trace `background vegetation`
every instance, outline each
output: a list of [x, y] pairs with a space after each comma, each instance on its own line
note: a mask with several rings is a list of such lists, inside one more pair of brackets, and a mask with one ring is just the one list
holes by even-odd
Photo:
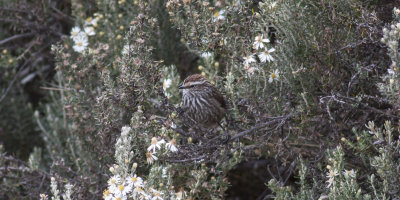
[[[25, 1], [4, 0], [0, 5], [0, 199], [256, 199], [400, 199], [400, 110], [399, 75], [400, 3], [394, 1], [352, 0], [322, 1], [304, 0], [253, 1], [237, 0], [167, 0]], [[180, 95], [177, 86], [187, 75], [200, 73], [212, 82], [226, 98], [229, 109], [218, 132], [189, 130], [179, 109]]]

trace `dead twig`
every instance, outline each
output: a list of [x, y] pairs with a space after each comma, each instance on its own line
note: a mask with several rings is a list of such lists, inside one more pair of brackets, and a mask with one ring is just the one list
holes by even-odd
[[14, 35], [5, 39], [1, 41], [0, 42], [0, 46], [4, 44], [13, 40], [19, 39], [25, 37], [33, 36], [35, 34], [31, 32], [30, 33], [26, 33]]
[[275, 130], [282, 126], [286, 121], [288, 119], [292, 117], [294, 115], [292, 114], [287, 114], [289, 115], [278, 117], [270, 121], [256, 125], [251, 128], [248, 130], [243, 131], [231, 137], [229, 141], [232, 141], [251, 133], [266, 127], [273, 124], [277, 122], [279, 122], [278, 126], [268, 130], [268, 131], [266, 132]]

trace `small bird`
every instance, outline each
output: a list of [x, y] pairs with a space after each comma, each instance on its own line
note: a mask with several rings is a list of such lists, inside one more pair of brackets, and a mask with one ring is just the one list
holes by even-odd
[[194, 74], [187, 77], [179, 87], [182, 92], [182, 103], [181, 103], [184, 113], [196, 123], [201, 126], [207, 128], [214, 128], [218, 126], [221, 120], [224, 116], [226, 109], [226, 103], [223, 96], [219, 92], [216, 87], [209, 82], [206, 78], [199, 74]]

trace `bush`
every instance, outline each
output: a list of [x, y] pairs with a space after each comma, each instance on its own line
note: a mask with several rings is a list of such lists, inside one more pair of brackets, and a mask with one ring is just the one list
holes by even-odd
[[[86, 5], [79, 1], [71, 1], [71, 12], [76, 21], [69, 35], [51, 46], [55, 61], [54, 79], [44, 101], [37, 108], [23, 112], [34, 119], [28, 123], [36, 125], [44, 144], [34, 149], [27, 162], [1, 153], [0, 164], [10, 166], [1, 168], [2, 185], [8, 186], [0, 194], [6, 198], [14, 196], [32, 198], [48, 199], [50, 194], [53, 199], [127, 199], [219, 199], [243, 196], [229, 189], [233, 180], [233, 171], [239, 164], [257, 160], [265, 161], [268, 175], [260, 184], [268, 184], [258, 198], [297, 199], [399, 199], [399, 131], [396, 122], [399, 116], [398, 43], [399, 37], [399, 10], [394, 8], [392, 26], [384, 28], [384, 24], [375, 14], [376, 5], [368, 1], [289, 0], [281, 1], [196, 1], [192, 0], [146, 1], [101, 1]], [[211, 81], [226, 98], [229, 109], [219, 129], [209, 130], [190, 126], [180, 106], [180, 95], [177, 87], [187, 74], [195, 72], [201, 74]], [[254, 182], [243, 174], [237, 175], [241, 182]], [[38, 181], [30, 185], [23, 182], [30, 178]], [[247, 171], [254, 171], [257, 166], [250, 164]], [[6, 62], [8, 58], [5, 53], [0, 62]]]

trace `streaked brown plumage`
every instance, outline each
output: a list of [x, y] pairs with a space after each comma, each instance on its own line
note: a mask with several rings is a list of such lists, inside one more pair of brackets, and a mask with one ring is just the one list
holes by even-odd
[[179, 88], [182, 92], [182, 108], [187, 116], [194, 120], [199, 125], [208, 128], [215, 128], [219, 123], [224, 116], [226, 108], [226, 103], [223, 96], [219, 92], [209, 81], [199, 74], [194, 74], [186, 78], [183, 83]]

